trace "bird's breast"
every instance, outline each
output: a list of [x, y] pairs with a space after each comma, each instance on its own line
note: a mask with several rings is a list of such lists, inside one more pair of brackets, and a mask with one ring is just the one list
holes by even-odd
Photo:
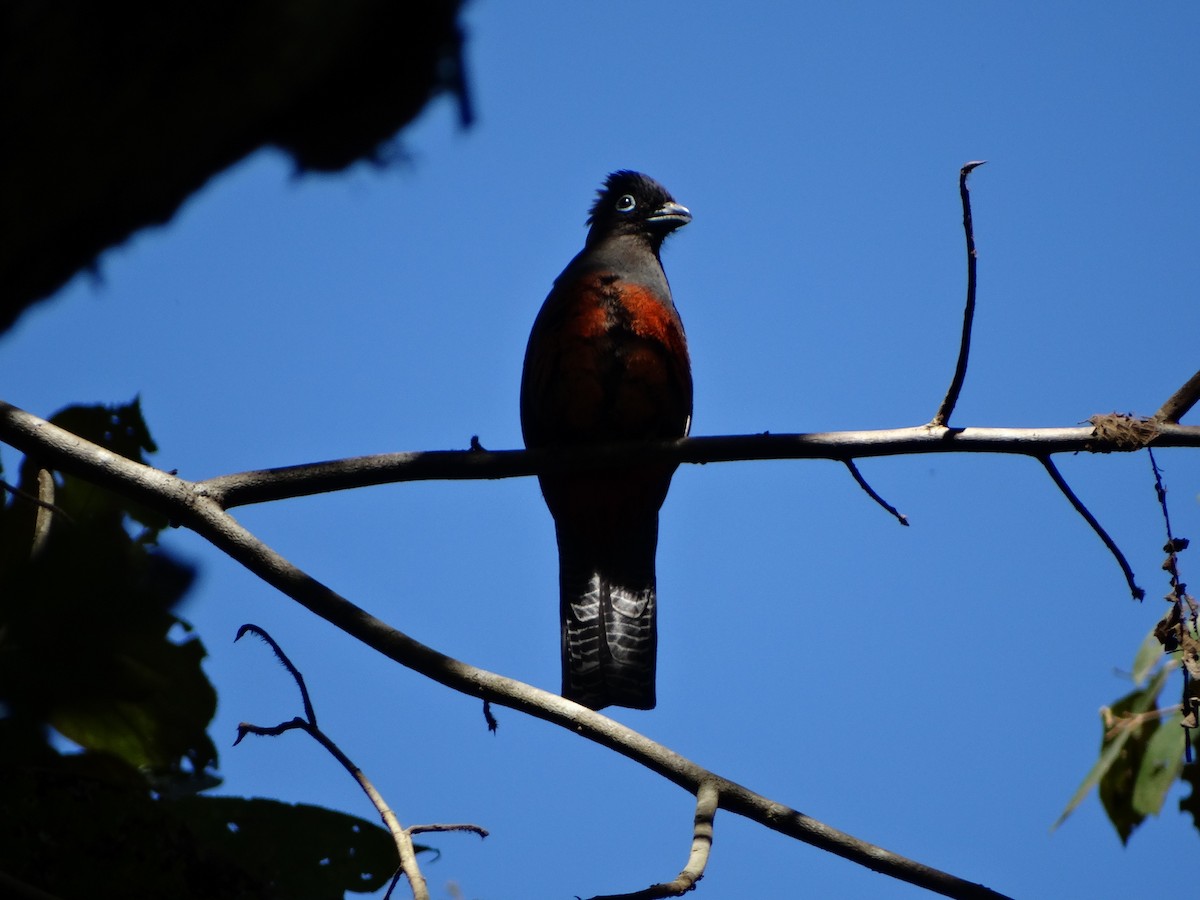
[[670, 301], [650, 288], [627, 281], [611, 272], [586, 272], [575, 281], [556, 285], [537, 324], [527, 356], [523, 403], [527, 443], [533, 445], [656, 438], [683, 436], [691, 410], [691, 380], [686, 341], [679, 317]]

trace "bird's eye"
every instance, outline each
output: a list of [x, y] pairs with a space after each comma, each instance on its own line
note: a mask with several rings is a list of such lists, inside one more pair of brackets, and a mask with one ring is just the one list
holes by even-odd
[[627, 194], [621, 196], [616, 203], [616, 210], [623, 213], [631, 212], [636, 206], [636, 199], [631, 195]]

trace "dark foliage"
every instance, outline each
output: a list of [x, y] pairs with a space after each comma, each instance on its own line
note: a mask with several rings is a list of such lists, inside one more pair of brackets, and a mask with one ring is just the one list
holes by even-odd
[[49, 295], [139, 228], [168, 221], [186, 198], [217, 173], [262, 147], [275, 146], [290, 154], [300, 170], [338, 171], [358, 160], [375, 158], [379, 149], [441, 92], [455, 94], [464, 123], [471, 118], [462, 65], [461, 0], [398, 3], [393, 0], [220, 0], [199, 4], [72, 0], [13, 0], [0, 5], [0, 214], [0, 285], [0, 331], [6, 330], [26, 306]]

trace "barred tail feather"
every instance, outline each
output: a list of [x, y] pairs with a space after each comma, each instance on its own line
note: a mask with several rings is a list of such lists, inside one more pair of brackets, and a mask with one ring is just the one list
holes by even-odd
[[640, 528], [624, 529], [618, 538], [599, 547], [592, 541], [580, 542], [559, 530], [563, 684], [563, 696], [596, 710], [615, 705], [638, 709], [653, 709], [656, 703], [655, 684], [657, 634], [654, 559], [657, 537], [657, 515]]

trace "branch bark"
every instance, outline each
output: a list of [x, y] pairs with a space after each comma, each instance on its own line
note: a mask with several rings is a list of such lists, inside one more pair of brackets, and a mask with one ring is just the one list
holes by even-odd
[[1153, 417], [1155, 421], [1167, 423], [1175, 423], [1195, 405], [1200, 399], [1200, 371], [1198, 371], [1166, 401]]
[[[844, 460], [896, 455], [942, 453], [1007, 453], [1037, 458], [1061, 452], [1114, 452], [1135, 449], [1098, 438], [1092, 426], [1037, 428], [942, 427], [921, 425], [892, 429], [834, 432], [690, 437], [674, 441], [616, 444], [560, 450], [452, 450], [391, 453], [229, 474], [196, 483], [197, 492], [225, 508], [382, 484], [427, 480], [461, 480], [521, 477], [549, 471], [619, 466], [634, 462], [668, 462], [698, 464], [739, 461], [801, 459]], [[1154, 422], [1155, 447], [1200, 447], [1200, 427]], [[7, 424], [0, 431], [0, 439], [12, 430]]]
[[1108, 549], [1121, 569], [1133, 599], [1140, 601], [1144, 599], [1145, 591], [1137, 584], [1133, 571], [1126, 558], [1115, 542], [1087, 507], [1079, 498], [1067, 483], [1053, 462], [1049, 457], [1041, 457], [1040, 461], [1053, 482], [1074, 508], [1084, 519]]
[[686, 866], [673, 881], [650, 886], [643, 890], [628, 894], [599, 896], [591, 900], [661, 900], [665, 898], [680, 896], [696, 888], [697, 884], [703, 877], [710, 853], [714, 835], [713, 823], [720, 797], [717, 787], [713, 782], [702, 782], [697, 793], [697, 804], [694, 818], [692, 846]]

